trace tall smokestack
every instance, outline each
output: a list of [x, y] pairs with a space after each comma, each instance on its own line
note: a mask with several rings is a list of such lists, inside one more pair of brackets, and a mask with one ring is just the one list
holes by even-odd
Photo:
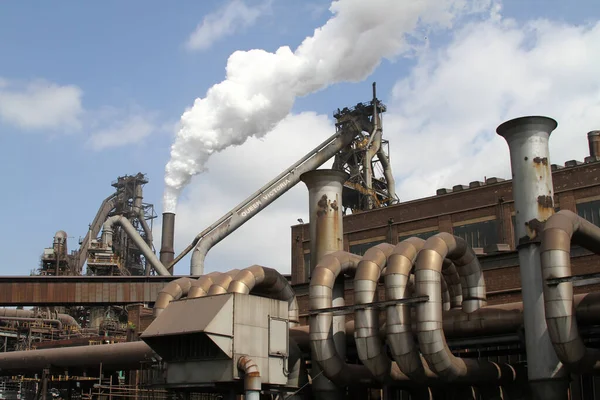
[[510, 120], [497, 127], [497, 133], [507, 141], [510, 152], [514, 203], [516, 215], [516, 231], [524, 312], [524, 321], [526, 345], [528, 379], [535, 399], [566, 399], [568, 387], [562, 367], [554, 350], [548, 334], [545, 316], [538, 231], [540, 223], [544, 223], [554, 212], [552, 176], [548, 142], [550, 134], [557, 126], [557, 122], [553, 119], [541, 116], [530, 116]]
[[589, 156], [594, 158], [594, 160], [596, 160], [600, 159], [600, 130], [596, 130], [588, 132], [587, 137], [588, 135], [589, 152]]
[[[314, 170], [301, 175], [300, 179], [305, 183], [309, 191], [309, 221], [310, 243], [310, 277], [319, 260], [328, 253], [343, 250], [343, 231], [342, 194], [343, 186], [349, 177], [347, 173], [337, 170]], [[312, 376], [319, 376], [313, 381], [314, 389], [319, 399], [339, 399], [344, 398], [343, 394], [336, 385], [320, 373], [321, 367], [315, 362], [313, 366]], [[346, 347], [345, 316], [333, 316], [333, 338], [336, 350], [342, 359], [345, 359]], [[342, 275], [339, 280], [335, 283], [332, 292], [332, 307], [344, 306], [344, 279]]]
[[168, 269], [171, 274], [173, 274], [173, 268], [168, 268], [174, 258], [174, 232], [175, 214], [171, 212], [164, 212], [163, 214], [161, 243], [160, 258], [161, 263]]

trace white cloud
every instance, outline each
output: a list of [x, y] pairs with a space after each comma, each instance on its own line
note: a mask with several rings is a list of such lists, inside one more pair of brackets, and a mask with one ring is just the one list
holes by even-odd
[[228, 4], [213, 13], [206, 15], [187, 40], [186, 47], [190, 50], [205, 50], [211, 47], [214, 43], [227, 36], [233, 35], [238, 30], [243, 29], [251, 26], [255, 24], [258, 18], [268, 10], [270, 4], [270, 0], [256, 6], [248, 6], [243, 0], [231, 0]]
[[68, 131], [80, 128], [81, 124], [80, 118], [83, 111], [81, 102], [82, 90], [74, 85], [62, 85], [42, 80], [33, 81], [24, 85], [14, 84], [7, 80], [0, 78], [0, 119], [23, 130], [42, 130], [47, 129], [56, 130], [60, 129]]
[[103, 150], [109, 148], [118, 147], [138, 143], [156, 131], [157, 129], [152, 117], [139, 113], [137, 114], [128, 114], [97, 130], [92, 133], [87, 144], [95, 150]]
[[436, 188], [464, 184], [490, 176], [511, 177], [507, 143], [495, 133], [496, 127], [506, 120], [525, 115], [545, 115], [557, 119], [559, 126], [550, 139], [551, 161], [558, 164], [570, 159], [582, 159], [587, 155], [586, 132], [598, 128], [600, 111], [600, 76], [596, 73], [600, 60], [600, 23], [593, 26], [573, 26], [554, 21], [538, 20], [521, 25], [494, 15], [491, 19], [464, 27], [456, 33], [448, 47], [422, 54], [418, 63], [407, 78], [400, 80], [394, 88], [394, 96], [384, 130], [392, 148], [395, 174], [400, 183], [398, 191], [402, 201], [435, 194]]
[[[235, 146], [213, 156], [209, 163], [209, 170], [192, 183], [182, 197], [178, 206], [176, 224], [176, 252], [180, 251], [191, 242], [195, 235], [215, 221], [244, 199], [303, 156], [334, 132], [332, 122], [325, 116], [312, 113], [303, 113], [289, 116], [279, 123], [272, 133], [263, 139], [250, 138], [243, 146]], [[282, 272], [290, 272], [291, 227], [299, 217], [308, 222], [308, 193], [304, 184], [300, 183], [212, 249], [207, 256], [205, 271], [224, 271], [236, 268], [244, 268], [254, 263], [276, 268]], [[176, 265], [176, 274], [189, 273], [189, 256]], [[160, 238], [155, 245], [160, 249]], [[160, 227], [156, 227], [154, 232], [160, 232]], [[332, 165], [328, 163], [323, 168]]]

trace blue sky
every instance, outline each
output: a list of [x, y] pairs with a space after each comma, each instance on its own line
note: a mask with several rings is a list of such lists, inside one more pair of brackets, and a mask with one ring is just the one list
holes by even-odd
[[[213, 85], [223, 80], [228, 57], [235, 51], [257, 48], [272, 52], [284, 44], [294, 49], [330, 18], [329, 1], [255, 0], [235, 3], [259, 12], [251, 22], [234, 21], [231, 33], [215, 39], [206, 49], [190, 49], [186, 41], [208, 14], [218, 15], [228, 3], [220, 1], [178, 1], [176, 5], [157, 1], [51, 2], [0, 2], [0, 156], [3, 168], [3, 229], [0, 234], [1, 274], [22, 275], [37, 267], [42, 248], [50, 246], [55, 230], [68, 231], [71, 250], [85, 233], [102, 199], [111, 193], [110, 183], [120, 175], [145, 172], [150, 180], [144, 196], [161, 212], [164, 168], [175, 133], [175, 125], [184, 110]], [[384, 61], [373, 73], [361, 82], [338, 84], [296, 100], [292, 113], [300, 120], [288, 119], [285, 133], [271, 132], [264, 141], [251, 141], [241, 149], [226, 150], [209, 162], [210, 173], [195, 177], [180, 203], [185, 224], [178, 225], [178, 250], [199, 231], [246, 196], [331, 133], [331, 112], [336, 108], [369, 99], [371, 81], [377, 80], [380, 97], [390, 104], [386, 136], [390, 138], [396, 176], [405, 182], [401, 199], [433, 194], [437, 185], [450, 185], [473, 180], [465, 168], [435, 165], [417, 170], [404, 145], [418, 139], [435, 143], [441, 133], [431, 121], [441, 114], [439, 122], [455, 132], [470, 130], [477, 134], [464, 140], [467, 145], [483, 140], [478, 150], [457, 147], [456, 154], [484, 160], [502, 148], [490, 134], [507, 114], [534, 111], [552, 113], [575, 139], [560, 135], [555, 153], [557, 161], [585, 157], [584, 131], [598, 128], [599, 81], [589, 72], [600, 51], [594, 28], [600, 16], [600, 3], [594, 0], [564, 1], [529, 1], [505, 0], [496, 15], [488, 10], [458, 21], [451, 28], [434, 30], [427, 38], [427, 46], [410, 56]], [[208, 262], [211, 269], [241, 268], [263, 260], [289, 271], [289, 226], [305, 214], [304, 188], [296, 188], [262, 218], [218, 246]], [[547, 73], [553, 96], [569, 99], [583, 112], [565, 112], [556, 100], [527, 101], [527, 90], [501, 91], [487, 102], [489, 79], [458, 75], [462, 62], [472, 66], [489, 58], [477, 38], [486, 34], [498, 39], [499, 49], [506, 49], [511, 37], [524, 36], [506, 54], [522, 54], [519, 64], [503, 59], [515, 72], [516, 86]], [[542, 55], [548, 56], [554, 43], [569, 33], [589, 57], [576, 58], [576, 65], [555, 72], [552, 68], [523, 75], [535, 61], [536, 53], [522, 53], [523, 48], [539, 46]], [[452, 93], [448, 82], [459, 81], [466, 92], [485, 97], [476, 117], [468, 116], [474, 105]], [[482, 174], [505, 174], [507, 154], [503, 154]], [[570, 68], [581, 78], [592, 76], [576, 90], [567, 87]], [[435, 102], [446, 94], [452, 101], [453, 115], [442, 115], [447, 107]], [[257, 172], [238, 171], [240, 154]], [[534, 21], [548, 21], [558, 27], [530, 29]], [[255, 234], [277, 219], [262, 242]], [[474, 45], [468, 60], [453, 56]], [[224, 197], [217, 199], [206, 194], [206, 188], [214, 188]], [[187, 273], [187, 266], [180, 266], [176, 273]], [[296, 149], [281, 149], [297, 141]], [[268, 154], [273, 156], [273, 163], [264, 163]], [[566, 32], [555, 38], [552, 31]], [[508, 103], [493, 99], [509, 97]], [[127, 144], [118, 145], [115, 135]]]

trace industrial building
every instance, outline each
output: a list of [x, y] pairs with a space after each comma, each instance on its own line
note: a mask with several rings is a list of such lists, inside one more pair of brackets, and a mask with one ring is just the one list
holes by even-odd
[[[581, 161], [569, 161], [563, 166], [550, 164], [548, 142], [557, 122], [544, 116], [521, 117], [501, 124], [496, 132], [506, 139], [511, 157], [512, 179], [491, 178], [438, 190], [436, 196], [407, 202], [399, 201], [389, 160], [390, 144], [383, 138], [382, 113], [386, 110], [374, 93], [371, 101], [335, 111], [336, 133], [203, 231], [176, 257], [174, 251], [175, 213], [164, 213], [159, 258], [152, 244], [153, 205], [143, 202], [143, 186], [149, 182], [143, 174], [120, 177], [113, 183], [114, 193], [104, 200], [78, 249], [69, 253], [65, 233], [58, 230], [50, 247], [43, 252], [39, 269], [28, 277], [0, 277], [0, 368], [0, 398], [221, 399], [593, 399], [598, 388], [600, 303], [600, 131], [588, 132], [590, 154]], [[310, 222], [291, 227], [291, 275], [281, 274], [275, 266], [244, 265], [230, 271], [204, 273], [204, 260], [208, 250], [299, 182], [307, 186]], [[172, 276], [173, 265], [191, 252], [190, 276]], [[332, 169], [318, 170], [329, 159], [334, 160]]]

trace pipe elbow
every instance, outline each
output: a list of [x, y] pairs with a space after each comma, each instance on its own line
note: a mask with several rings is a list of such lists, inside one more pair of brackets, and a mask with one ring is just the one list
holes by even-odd
[[260, 391], [262, 383], [259, 369], [257, 365], [250, 357], [246, 356], [241, 356], [238, 360], [237, 367], [238, 365], [238, 369], [244, 373], [244, 389], [247, 391]]

